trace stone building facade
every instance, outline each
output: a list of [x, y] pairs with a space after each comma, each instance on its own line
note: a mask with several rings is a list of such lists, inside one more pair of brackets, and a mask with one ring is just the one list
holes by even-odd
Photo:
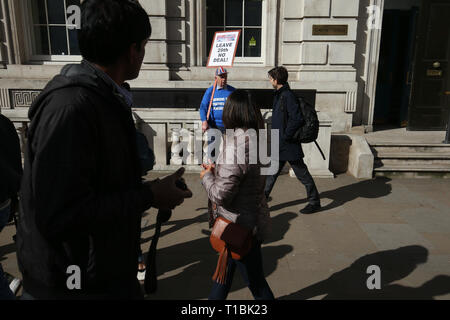
[[[153, 123], [149, 131], [160, 140], [160, 163], [163, 168], [168, 163], [172, 129], [198, 130], [199, 124], [197, 117], [200, 100], [197, 94], [213, 83], [214, 70], [206, 68], [212, 35], [219, 30], [241, 30], [241, 38], [234, 66], [229, 69], [229, 83], [238, 89], [271, 89], [266, 72], [275, 66], [285, 66], [288, 70], [291, 89], [316, 90], [315, 105], [322, 119], [323, 131], [335, 134], [351, 132], [353, 127], [359, 127], [358, 132], [370, 132], [375, 124], [393, 122], [398, 126], [412, 119], [414, 130], [445, 129], [449, 113], [450, 77], [447, 71], [450, 52], [450, 3], [446, 0], [139, 0], [149, 15], [153, 30], [139, 78], [131, 82], [140, 116]], [[81, 0], [0, 0], [0, 110], [19, 121], [26, 118], [27, 108], [50, 79], [66, 64], [81, 61], [77, 45], [73, 15]], [[326, 154], [330, 152], [330, 136], [321, 134]], [[266, 106], [260, 106], [265, 112], [265, 117], [270, 123], [270, 100]], [[310, 163], [320, 163], [320, 154], [312, 154]], [[329, 173], [327, 161], [320, 164], [322, 172]], [[158, 107], [158, 103], [165, 104], [165, 108]], [[158, 102], [154, 99], [159, 91]]]
[[[228, 28], [227, 22], [245, 16], [242, 26], [246, 27], [246, 19], [250, 16], [260, 24], [254, 41], [260, 53], [250, 57], [237, 57], [229, 76], [230, 83], [239, 88], [270, 88], [267, 78], [267, 72], [272, 66], [283, 65], [289, 69], [291, 87], [298, 89], [317, 89], [317, 110], [328, 113], [333, 120], [333, 132], [345, 132], [355, 125], [370, 125], [370, 101], [365, 101], [364, 94], [368, 80], [367, 72], [370, 62], [366, 57], [376, 56], [377, 42], [374, 48], [367, 45], [373, 33], [367, 28], [367, 6], [372, 5], [382, 5], [382, 0], [260, 0], [230, 1], [190, 0], [139, 0], [149, 14], [153, 29], [140, 78], [132, 82], [133, 88], [206, 88], [212, 83], [213, 71], [205, 66], [209, 51], [208, 34], [209, 27], [208, 16], [210, 10], [228, 15], [223, 27]], [[46, 82], [57, 73], [63, 64], [81, 60], [76, 52], [48, 52], [41, 54], [35, 51], [37, 22], [41, 7], [33, 2], [45, 2], [38, 0], [1, 0], [1, 60], [0, 80], [2, 108], [26, 107], [36, 94], [35, 90], [42, 89]], [[52, 27], [51, 15], [57, 15], [58, 5], [45, 5], [48, 17], [44, 23], [49, 23], [50, 47], [58, 47], [57, 27]], [[346, 31], [341, 35], [315, 35], [312, 28], [317, 25], [329, 28], [325, 32], [333, 33], [331, 25], [345, 26]], [[66, 9], [78, 1], [50, 0], [59, 3]], [[72, 31], [68, 30], [69, 47], [73, 46]], [[242, 35], [245, 47], [250, 40]]]

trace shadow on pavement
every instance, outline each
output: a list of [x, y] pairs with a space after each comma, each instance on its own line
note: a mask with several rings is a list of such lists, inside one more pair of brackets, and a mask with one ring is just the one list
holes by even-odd
[[16, 252], [16, 247], [15, 243], [9, 243], [9, 244], [1, 246], [0, 247], [0, 262], [6, 259], [6, 257], [5, 256], [11, 253]]
[[[389, 183], [391, 179], [384, 177], [379, 177], [374, 179], [361, 181], [356, 183], [338, 188], [334, 190], [327, 191], [320, 193], [321, 199], [332, 199], [331, 203], [323, 207], [319, 212], [336, 208], [341, 206], [348, 202], [352, 201], [359, 198], [365, 198], [372, 199], [386, 196], [391, 193], [392, 187]], [[271, 211], [275, 211], [307, 202], [307, 199], [302, 199], [275, 205], [269, 208]], [[299, 182], [299, 188], [303, 187]]]
[[299, 216], [298, 215], [298, 214], [291, 212], [285, 212], [272, 217], [271, 216], [272, 231], [265, 243], [267, 244], [279, 241], [283, 239], [285, 234], [286, 234], [290, 227], [290, 221]]
[[[2, 235], [9, 240], [8, 243], [3, 245], [0, 245], [0, 262], [6, 259], [6, 255], [10, 254], [11, 253], [16, 252], [16, 245], [13, 239], [13, 236], [10, 237], [8, 236]], [[14, 228], [14, 230], [13, 234], [15, 234], [15, 228], [14, 223], [12, 222], [8, 224], [5, 226], [6, 227], [1, 231], [5, 233], [7, 232], [6, 229], [7, 227], [11, 227]]]
[[[173, 226], [168, 229], [166, 229], [160, 233], [160, 237], [166, 236], [192, 224], [197, 223], [205, 222], [207, 224], [208, 220], [207, 212], [199, 215], [195, 217], [190, 219], [174, 220], [170, 220], [162, 225], [165, 226]], [[152, 224], [141, 229], [141, 233], [152, 229], [155, 229], [156, 224]], [[149, 241], [154, 237], [152, 235], [151, 237], [145, 238], [141, 238], [141, 244], [143, 244]], [[154, 212], [155, 215], [158, 212]], [[206, 208], [200, 208], [203, 209], [208, 209]]]
[[[209, 240], [210, 231], [203, 229], [201, 233], [207, 236], [198, 239], [174, 245], [169, 247], [158, 249], [157, 254], [157, 263], [158, 291], [154, 294], [145, 297], [149, 299], [204, 299], [208, 297], [212, 284], [211, 278], [215, 270], [218, 256], [211, 246]], [[278, 261], [289, 253], [293, 251], [293, 247], [289, 245], [266, 245], [282, 239], [289, 228], [289, 221], [298, 215], [289, 211], [278, 215], [272, 219], [272, 235], [262, 247], [262, 254], [265, 273], [266, 277], [271, 274], [277, 269]], [[230, 293], [246, 287], [239, 273], [240, 272], [236, 272]], [[202, 221], [203, 214], [193, 219], [175, 221], [177, 230], [191, 223]], [[169, 276], [164, 274], [168, 272], [172, 272], [176, 274]], [[205, 227], [207, 227], [207, 223], [205, 218]]]
[[[153, 299], [204, 299], [208, 297], [212, 284], [211, 278], [215, 270], [218, 256], [215, 251], [211, 248], [208, 237], [202, 238], [158, 250], [157, 259], [158, 290], [155, 294], [146, 296], [146, 298]], [[279, 260], [294, 249], [289, 245], [280, 245], [278, 246], [263, 246], [262, 253], [265, 275], [268, 276], [276, 270]], [[236, 272], [230, 293], [246, 287], [241, 278], [239, 272]], [[161, 279], [165, 272], [177, 270], [180, 269], [178, 274]]]
[[[437, 276], [417, 288], [404, 286], [392, 283], [404, 278], [413, 272], [419, 264], [425, 263], [428, 257], [428, 253], [427, 249], [421, 246], [406, 246], [393, 250], [382, 251], [372, 254], [363, 256], [354, 262], [351, 266], [332, 275], [327, 279], [307, 287], [296, 292], [279, 298], [281, 300], [287, 299], [298, 300], [308, 299], [319, 296], [325, 295], [324, 299], [433, 299], [433, 297], [450, 293], [450, 276], [444, 275]], [[367, 268], [372, 265], [377, 265], [380, 269], [381, 289], [377, 289], [369, 290], [367, 286], [368, 279], [373, 273], [367, 273]]]

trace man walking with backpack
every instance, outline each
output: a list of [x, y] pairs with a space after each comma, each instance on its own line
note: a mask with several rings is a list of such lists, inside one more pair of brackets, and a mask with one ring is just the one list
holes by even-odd
[[274, 96], [272, 116], [272, 129], [278, 129], [280, 138], [279, 145], [279, 155], [272, 155], [272, 161], [279, 161], [279, 167], [278, 172], [274, 175], [266, 178], [265, 195], [268, 198], [278, 177], [286, 163], [289, 162], [296, 176], [306, 188], [308, 204], [304, 209], [299, 211], [304, 214], [310, 214], [319, 211], [321, 207], [319, 194], [313, 179], [309, 172], [307, 167], [303, 160], [304, 155], [301, 144], [294, 139], [294, 135], [303, 124], [303, 120], [297, 97], [291, 90], [288, 83], [288, 73], [285, 67], [277, 67], [272, 69], [268, 72], [269, 80], [276, 91]]

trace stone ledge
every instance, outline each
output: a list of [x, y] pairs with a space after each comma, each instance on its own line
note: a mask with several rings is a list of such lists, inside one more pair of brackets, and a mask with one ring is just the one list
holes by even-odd
[[361, 136], [349, 134], [332, 134], [332, 143], [331, 152], [332, 156], [330, 160], [330, 168], [335, 174], [347, 172], [356, 178], [365, 179], [371, 179], [373, 175], [374, 157], [365, 138]]

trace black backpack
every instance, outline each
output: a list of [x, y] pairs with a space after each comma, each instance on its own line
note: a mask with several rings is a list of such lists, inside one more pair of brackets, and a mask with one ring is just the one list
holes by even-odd
[[[299, 108], [302, 115], [303, 124], [295, 133], [293, 137], [294, 142], [300, 144], [305, 143], [303, 144], [314, 142], [319, 150], [324, 160], [326, 159], [320, 147], [316, 141], [318, 137], [320, 123], [318, 119], [317, 113], [314, 107], [304, 99], [300, 97], [296, 97]], [[288, 114], [287, 113], [287, 109], [284, 105], [284, 100], [282, 95], [281, 98], [282, 109], [284, 113], [285, 126], [286, 126]]]

